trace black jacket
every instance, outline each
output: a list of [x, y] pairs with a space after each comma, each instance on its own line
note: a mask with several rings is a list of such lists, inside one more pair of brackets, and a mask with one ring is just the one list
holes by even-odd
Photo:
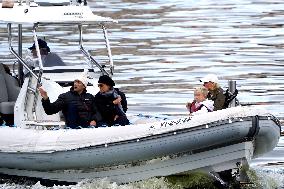
[[80, 96], [77, 92], [73, 91], [73, 87], [71, 87], [70, 91], [67, 92], [59, 95], [58, 99], [54, 102], [52, 103], [51, 104], [49, 99], [46, 100], [42, 99], [42, 104], [45, 111], [48, 115], [54, 114], [60, 111], [62, 111], [63, 114], [65, 119], [66, 125], [67, 126], [73, 128], [80, 126], [85, 127], [89, 126], [90, 122], [93, 120], [97, 121], [95, 122], [101, 121], [101, 116], [98, 112], [95, 103], [93, 94], [87, 93], [85, 90]]
[[95, 95], [95, 103], [102, 117], [103, 122], [105, 122], [109, 125], [113, 125], [114, 121], [114, 117], [117, 115], [120, 116], [124, 116], [126, 111], [127, 111], [127, 103], [125, 94], [117, 89], [118, 88], [115, 88], [115, 92], [120, 96], [122, 100], [121, 99], [122, 111], [118, 106], [118, 105], [113, 104], [113, 102], [116, 98], [112, 95], [107, 96], [103, 95], [99, 92]]

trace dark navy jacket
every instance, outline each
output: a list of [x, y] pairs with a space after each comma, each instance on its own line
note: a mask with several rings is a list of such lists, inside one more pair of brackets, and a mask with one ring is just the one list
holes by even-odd
[[121, 101], [122, 109], [124, 110], [120, 110], [120, 108], [118, 108], [118, 105], [113, 104], [113, 102], [116, 98], [113, 96], [106, 96], [102, 95], [99, 91], [95, 96], [95, 102], [98, 109], [101, 114], [102, 118], [102, 120], [108, 124], [109, 125], [113, 125], [114, 123], [114, 119], [115, 115], [121, 116], [125, 116], [125, 114], [127, 110], [127, 102], [125, 94], [122, 92], [118, 90], [120, 89], [115, 88], [116, 93], [120, 96], [122, 100]]
[[45, 111], [48, 115], [54, 114], [59, 112], [61, 110], [65, 118], [66, 126], [73, 128], [75, 128], [79, 126], [85, 127], [89, 126], [90, 123], [93, 119], [97, 122], [101, 121], [101, 116], [97, 110], [94, 99], [95, 100], [93, 95], [84, 91], [80, 96], [77, 92], [73, 91], [73, 87], [71, 87], [70, 91], [67, 92], [59, 95], [58, 99], [54, 102], [52, 103], [51, 104], [49, 99], [46, 100], [42, 99], [42, 104]]

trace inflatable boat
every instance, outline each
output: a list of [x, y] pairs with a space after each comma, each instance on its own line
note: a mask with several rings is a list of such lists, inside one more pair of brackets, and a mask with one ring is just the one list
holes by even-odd
[[[61, 181], [76, 182], [85, 179], [108, 178], [113, 181], [120, 183], [132, 182], [157, 176], [164, 176], [192, 171], [204, 171], [210, 173], [217, 173], [239, 167], [242, 162], [247, 162], [272, 150], [277, 145], [281, 130], [279, 120], [268, 112], [256, 106], [238, 106], [194, 116], [187, 116], [164, 120], [139, 119], [130, 116], [131, 125], [95, 128], [67, 129], [60, 113], [52, 115], [46, 115], [41, 104], [41, 98], [36, 87], [41, 83], [50, 95], [50, 100], [54, 102], [58, 95], [66, 90], [62, 84], [71, 81], [86, 68], [90, 71], [90, 80], [96, 81], [100, 74], [113, 75], [113, 61], [107, 35], [106, 24], [117, 22], [109, 18], [94, 15], [89, 7], [80, 3], [68, 5], [54, 6], [44, 6], [34, 3], [30, 5], [16, 3], [11, 6], [2, 6], [0, 13], [0, 22], [7, 24], [9, 50], [18, 60], [19, 66], [23, 66], [28, 72], [20, 88], [14, 78], [5, 72], [4, 67], [0, 64], [1, 101], [0, 106], [1, 117], [12, 117], [13, 124], [7, 124], [0, 127], [0, 173], [12, 175], [33, 177]], [[12, 44], [12, 24], [28, 25], [32, 29], [33, 37], [37, 51], [39, 51], [37, 41], [37, 27], [44, 25], [78, 25], [79, 37], [79, 49], [88, 60], [87, 64], [74, 66], [64, 66], [44, 67], [40, 58], [38, 67], [31, 69], [20, 55], [14, 51]], [[94, 26], [102, 29], [109, 58], [109, 65], [103, 66], [97, 61], [84, 49], [82, 37], [83, 29], [86, 25], [90, 27]], [[46, 17], [39, 15], [51, 15]]]

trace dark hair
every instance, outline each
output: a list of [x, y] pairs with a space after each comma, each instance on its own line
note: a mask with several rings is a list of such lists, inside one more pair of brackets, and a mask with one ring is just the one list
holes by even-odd
[[107, 85], [111, 87], [115, 86], [115, 82], [108, 76], [107, 75], [104, 75], [100, 76], [100, 77], [98, 81], [98, 83], [102, 83]]
[[[46, 49], [48, 53], [49, 51], [50, 53], [50, 48], [48, 47], [47, 42], [41, 39], [38, 39], [38, 44], [40, 49]], [[35, 44], [35, 43], [30, 47], [28, 48], [31, 50], [36, 49]]]

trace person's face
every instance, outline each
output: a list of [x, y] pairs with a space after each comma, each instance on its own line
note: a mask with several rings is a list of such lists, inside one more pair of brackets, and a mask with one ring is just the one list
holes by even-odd
[[[47, 53], [46, 49], [44, 48], [40, 48], [40, 54], [42, 55], [46, 55]], [[32, 49], [31, 52], [34, 58], [35, 58], [39, 57], [37, 56], [37, 52], [36, 49]]]
[[199, 91], [195, 91], [194, 94], [194, 100], [197, 102], [201, 102], [205, 100], [206, 100], [206, 96], [203, 95], [205, 94], [203, 94]]
[[36, 49], [32, 49], [31, 52], [34, 58], [37, 58], [37, 54]]
[[204, 82], [203, 86], [209, 90], [213, 90], [214, 88], [214, 83], [212, 82]]
[[110, 90], [110, 86], [107, 85], [103, 83], [99, 83], [98, 86], [100, 90], [100, 92], [104, 93], [109, 91]]
[[77, 80], [75, 80], [74, 83], [74, 91], [79, 93], [79, 94], [84, 91], [85, 87], [83, 83], [81, 81]]

